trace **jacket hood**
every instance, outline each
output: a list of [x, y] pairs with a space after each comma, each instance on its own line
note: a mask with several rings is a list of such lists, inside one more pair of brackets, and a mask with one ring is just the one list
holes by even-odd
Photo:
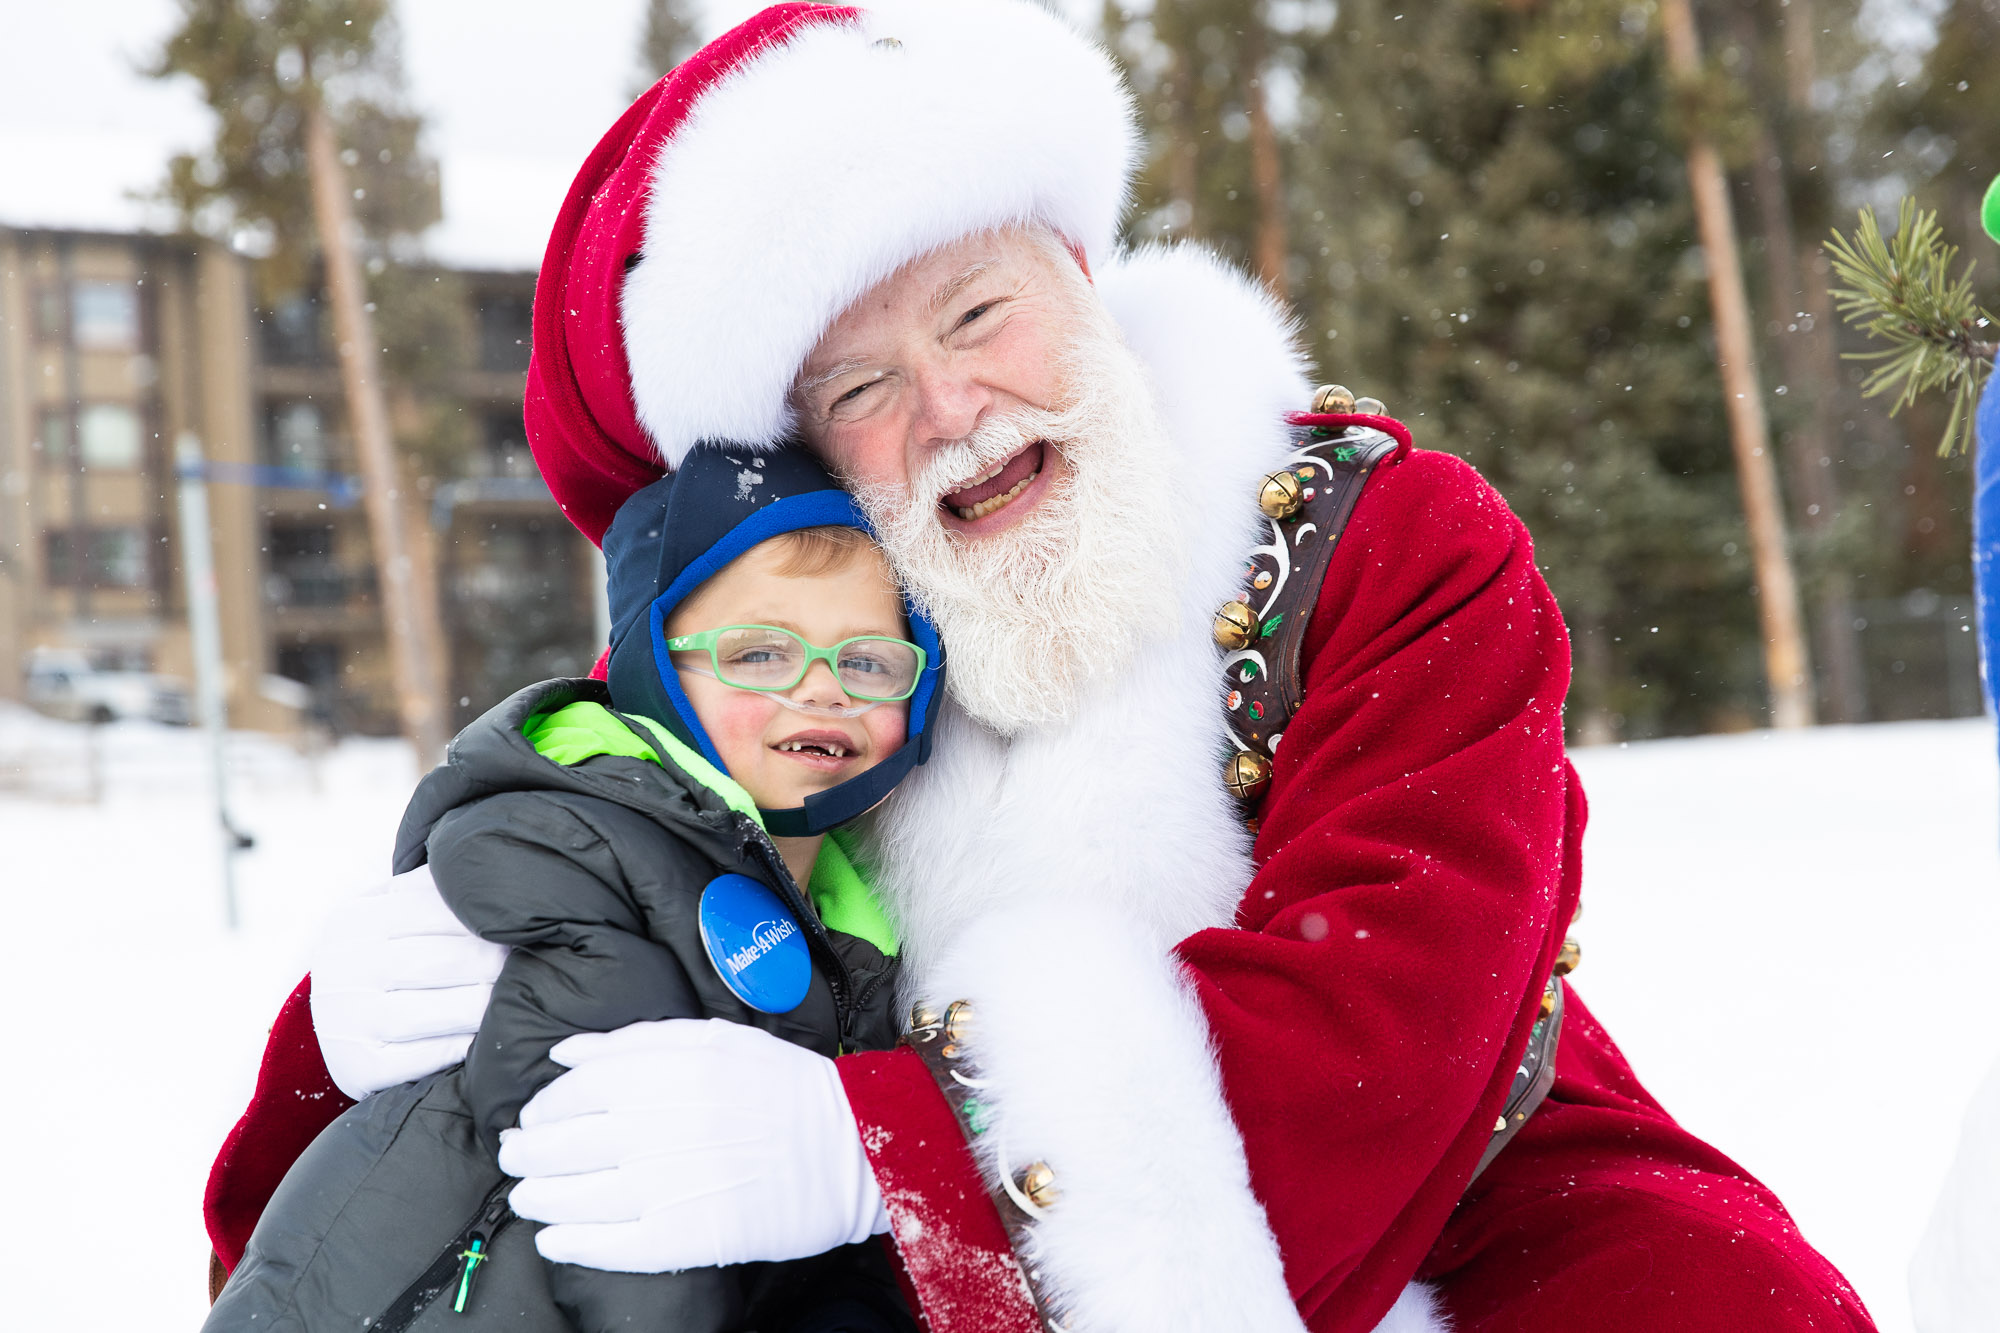
[[[666, 648], [665, 626], [674, 609], [714, 575], [762, 541], [805, 528], [837, 525], [873, 532], [854, 500], [810, 453], [796, 444], [771, 454], [721, 442], [697, 447], [674, 473], [637, 491], [620, 509], [603, 537], [612, 628], [607, 678], [614, 707], [651, 718], [725, 774], [728, 767], [695, 714]], [[944, 650], [928, 617], [906, 597], [904, 612], [928, 662], [909, 704], [907, 739], [901, 748], [871, 769], [812, 797], [795, 809], [762, 811], [767, 829], [780, 837], [821, 833], [879, 803], [929, 753], [936, 710], [942, 697]]]
[[[704, 783], [699, 764], [664, 765], [648, 762], [609, 766], [561, 763], [542, 754], [528, 734], [534, 722], [576, 703], [609, 704], [604, 684], [590, 679], [557, 679], [524, 688], [474, 721], [451, 742], [445, 761], [420, 782], [405, 812], [397, 837], [394, 867], [399, 874], [424, 863], [430, 830], [451, 810], [489, 796], [512, 791], [565, 791], [611, 800], [671, 826], [696, 849], [718, 861], [732, 860], [742, 838], [739, 816], [749, 800], [733, 782]], [[644, 745], [635, 734], [635, 756]]]

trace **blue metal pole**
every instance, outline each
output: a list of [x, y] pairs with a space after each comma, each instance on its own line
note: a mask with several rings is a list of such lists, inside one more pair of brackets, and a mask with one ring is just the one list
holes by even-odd
[[1989, 712], [2000, 712], [2000, 665], [2000, 598], [2000, 376], [1989, 375], [1977, 412], [1974, 469], [1972, 561], [1981, 656], [1981, 676]]

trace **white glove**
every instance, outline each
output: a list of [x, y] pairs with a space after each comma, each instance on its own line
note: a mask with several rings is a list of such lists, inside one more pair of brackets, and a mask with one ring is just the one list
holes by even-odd
[[325, 1063], [338, 1088], [358, 1100], [384, 1088], [420, 1078], [463, 1060], [509, 950], [474, 936], [446, 907], [425, 865], [342, 900], [327, 917], [310, 967], [313, 1026]]
[[525, 1104], [519, 1128], [503, 1132], [499, 1163], [505, 1173], [523, 1178], [509, 1200], [519, 1215], [549, 1224], [535, 1242], [544, 1258], [603, 1270], [645, 1273], [813, 1256], [888, 1230], [887, 1215], [833, 1061], [761, 1031], [721, 1019], [640, 1022], [611, 1033], [574, 1035], [553, 1047], [552, 1058], [570, 1068]]

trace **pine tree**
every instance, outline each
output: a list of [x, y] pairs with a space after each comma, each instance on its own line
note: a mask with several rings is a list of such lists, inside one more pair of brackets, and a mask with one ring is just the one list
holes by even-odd
[[1778, 441], [1801, 580], [1808, 592], [1823, 721], [1860, 721], [1865, 709], [1865, 682], [1853, 603], [1854, 572], [1847, 567], [1855, 516], [1844, 502], [1843, 471], [1834, 465], [1841, 451], [1843, 407], [1852, 399], [1836, 346], [1837, 324], [1828, 290], [1829, 264], [1817, 241], [1831, 224], [1826, 117], [1816, 104], [1816, 90], [1826, 70], [1825, 53], [1843, 48], [1821, 31], [1852, 27], [1852, 0], [1758, 0], [1745, 4], [1710, 5], [1703, 17], [1717, 33], [1716, 65], [1736, 77], [1723, 85], [1729, 120], [1724, 132], [1739, 146], [1737, 210], [1745, 225], [1745, 262], [1773, 388], [1766, 405]]
[[415, 238], [442, 216], [438, 167], [420, 148], [421, 118], [406, 108], [388, 0], [178, 0], [180, 22], [147, 72], [156, 78], [192, 77], [217, 117], [216, 139], [206, 152], [172, 157], [163, 192], [192, 230], [231, 241], [235, 248], [259, 258], [258, 277], [266, 299], [310, 288], [318, 249], [306, 152], [306, 119], [310, 106], [323, 96], [334, 117], [343, 165], [354, 179], [354, 211], [373, 260], [411, 252]]
[[702, 44], [699, 27], [688, 0], [648, 0], [641, 44], [641, 63], [643, 83], [649, 85], [696, 52]]
[[[389, 0], [179, 0], [180, 20], [150, 71], [156, 77], [192, 76], [217, 118], [217, 136], [209, 151], [172, 160], [165, 189], [191, 229], [230, 239], [263, 260], [259, 270], [266, 297], [304, 290], [317, 266], [327, 284], [350, 427], [360, 468], [403, 731], [426, 765], [442, 754], [448, 719], [443, 697], [445, 638], [436, 584], [405, 516], [405, 485], [394, 449], [374, 304], [365, 298], [362, 260], [381, 277], [439, 215], [438, 172], [417, 149], [421, 121], [404, 107]], [[422, 326], [421, 286], [388, 284], [406, 294], [394, 307]]]
[[[1570, 717], [1584, 737], [1641, 736], [1747, 724], [1761, 708], [1755, 606], [1685, 181], [1670, 132], [1674, 104], [1653, 34], [1612, 0], [1438, 0], [1419, 9], [1377, 0], [1272, 7], [1266, 78], [1286, 143], [1291, 290], [1323, 377], [1380, 397], [1412, 423], [1421, 444], [1463, 454], [1492, 480], [1533, 531], [1539, 557], [1570, 621], [1577, 659]], [[1106, 25], [1139, 90], [1150, 143], [1136, 237], [1191, 234], [1242, 260], [1252, 255], [1255, 221], [1246, 133], [1233, 139], [1222, 118], [1242, 107], [1227, 67], [1234, 10], [1211, 0], [1154, 0], [1148, 11], [1109, 15]]]

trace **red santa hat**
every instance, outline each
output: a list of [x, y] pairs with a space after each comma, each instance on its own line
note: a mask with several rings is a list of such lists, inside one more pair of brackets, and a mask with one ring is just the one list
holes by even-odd
[[713, 42], [650, 88], [614, 125], [584, 164], [557, 220], [538, 280], [525, 412], [536, 462], [568, 517], [595, 542], [627, 496], [662, 475], [702, 438], [774, 444], [792, 428], [788, 391], [797, 370], [831, 321], [874, 283], [941, 245], [986, 228], [1033, 221], [1049, 225], [1090, 265], [1110, 255], [1137, 146], [1130, 100], [1107, 54], [1030, 0], [885, 0], [865, 8], [793, 3], [769, 7]]

